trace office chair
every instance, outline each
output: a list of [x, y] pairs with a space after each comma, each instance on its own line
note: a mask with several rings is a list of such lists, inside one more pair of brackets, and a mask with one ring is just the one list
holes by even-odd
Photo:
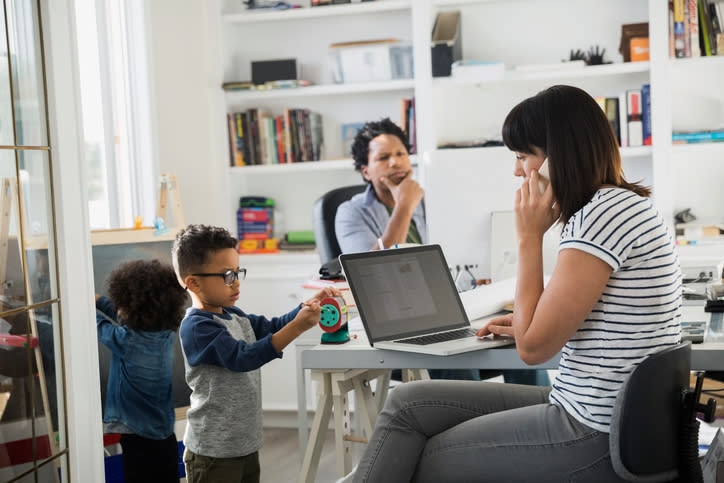
[[713, 421], [716, 402], [711, 398], [706, 405], [698, 404], [703, 378], [702, 372], [694, 390], [690, 389], [691, 342], [685, 342], [652, 355], [643, 361], [630, 375], [617, 397], [613, 409], [609, 441], [612, 465], [617, 475], [626, 481], [636, 482], [689, 481], [702, 481], [702, 474], [698, 459], [698, 422], [695, 418], [697, 412], [705, 412], [705, 421]]
[[317, 250], [319, 254], [321, 264], [323, 265], [330, 261], [335, 259], [342, 253], [336, 237], [335, 230], [335, 218], [338, 206], [351, 198], [356, 194], [363, 192], [366, 188], [366, 184], [362, 185], [356, 185], [337, 188], [326, 193], [315, 201], [313, 209], [313, 228]]

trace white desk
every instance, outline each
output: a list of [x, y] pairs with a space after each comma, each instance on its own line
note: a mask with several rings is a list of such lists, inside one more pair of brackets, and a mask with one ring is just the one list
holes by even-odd
[[[370, 347], [364, 331], [355, 330], [350, 332], [351, 337], [357, 334], [357, 338], [340, 345], [320, 345], [318, 337], [310, 338], [301, 338], [296, 341], [297, 371], [298, 416], [300, 447], [300, 454], [305, 455], [308, 438], [306, 388], [304, 370], [321, 371], [367, 369], [371, 370], [408, 368], [409, 369], [465, 369], [469, 368], [490, 369], [557, 369], [560, 355], [554, 357], [545, 363], [534, 366], [528, 366], [520, 359], [514, 346], [500, 347], [449, 356], [439, 356], [377, 349]], [[692, 370], [724, 370], [724, 343], [693, 344], [692, 359]], [[482, 326], [488, 318], [472, 322], [474, 326]]]

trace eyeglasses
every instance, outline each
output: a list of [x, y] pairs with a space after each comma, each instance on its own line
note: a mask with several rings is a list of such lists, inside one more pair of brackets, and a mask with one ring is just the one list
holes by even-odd
[[229, 286], [233, 284], [235, 280], [244, 280], [246, 276], [246, 268], [240, 268], [238, 271], [228, 270], [222, 273], [194, 273], [190, 275], [204, 277], [215, 276], [222, 277], [225, 284]]

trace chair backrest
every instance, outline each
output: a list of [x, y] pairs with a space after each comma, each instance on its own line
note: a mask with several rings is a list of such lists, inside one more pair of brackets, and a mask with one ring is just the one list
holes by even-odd
[[614, 404], [610, 434], [610, 447], [612, 464], [617, 474], [627, 481], [670, 481], [678, 477], [681, 439], [680, 431], [684, 423], [682, 414], [683, 404], [682, 399], [683, 391], [690, 387], [691, 343], [686, 342], [663, 350], [648, 357], [632, 372], [618, 395]]
[[313, 210], [313, 228], [317, 250], [319, 254], [321, 264], [325, 264], [331, 260], [335, 259], [342, 253], [336, 237], [335, 230], [335, 218], [338, 206], [355, 195], [364, 191], [367, 185], [348, 186], [334, 189], [326, 193], [315, 202]]

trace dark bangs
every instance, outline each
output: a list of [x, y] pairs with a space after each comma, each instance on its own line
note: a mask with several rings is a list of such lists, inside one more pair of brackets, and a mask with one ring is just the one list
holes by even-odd
[[540, 114], [544, 111], [537, 104], [542, 101], [534, 97], [526, 99], [514, 107], [507, 116], [504, 122], [502, 130], [502, 136], [505, 146], [512, 151], [533, 154], [533, 147], [541, 148], [546, 153], [547, 147], [545, 127], [545, 120]]

